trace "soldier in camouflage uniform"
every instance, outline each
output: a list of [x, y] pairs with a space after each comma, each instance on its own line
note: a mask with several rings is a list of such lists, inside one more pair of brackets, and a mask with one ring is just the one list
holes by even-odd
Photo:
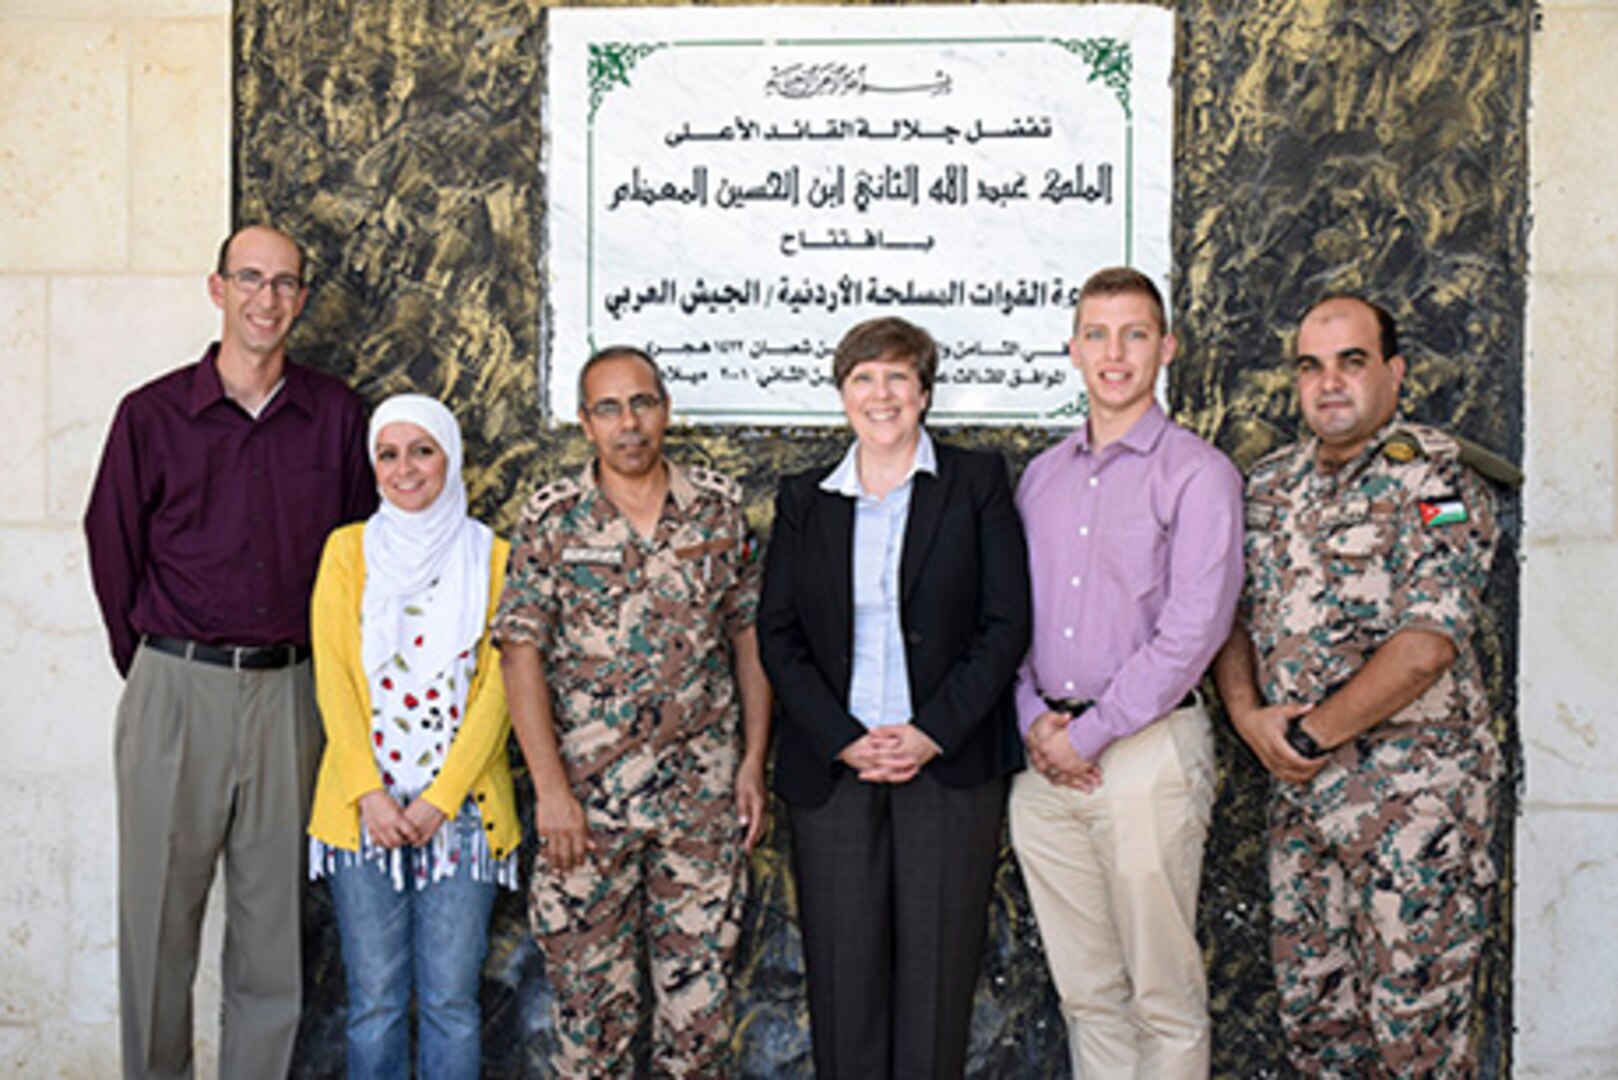
[[533, 778], [540, 849], [531, 883], [530, 918], [555, 994], [559, 1076], [629, 1076], [636, 1071], [633, 1046], [641, 1010], [642, 939], [654, 997], [651, 1065], [658, 1075], [712, 1077], [730, 1073], [731, 1005], [727, 978], [738, 935], [746, 852], [762, 833], [765, 817], [764, 761], [770, 700], [753, 630], [759, 574], [735, 483], [704, 469], [680, 469], [661, 455], [670, 401], [654, 363], [636, 350], [612, 349], [593, 356], [581, 375], [579, 418], [597, 459], [579, 475], [541, 488], [526, 507], [493, 631], [500, 646], [512, 721]]
[[1274, 777], [1269, 833], [1273, 952], [1283, 1026], [1293, 1065], [1307, 1076], [1468, 1076], [1477, 1069], [1470, 1013], [1494, 870], [1489, 849], [1500, 760], [1472, 640], [1497, 535], [1492, 497], [1481, 477], [1462, 462], [1455, 439], [1395, 417], [1404, 368], [1391, 316], [1358, 298], [1334, 295], [1312, 308], [1299, 328], [1295, 365], [1300, 403], [1313, 437], [1272, 454], [1254, 466], [1247, 483], [1246, 588], [1235, 630], [1214, 665], [1219, 688], [1237, 730]]

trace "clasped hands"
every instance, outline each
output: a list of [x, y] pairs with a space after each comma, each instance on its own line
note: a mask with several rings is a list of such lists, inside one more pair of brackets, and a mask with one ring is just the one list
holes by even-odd
[[902, 784], [914, 778], [921, 768], [942, 752], [933, 739], [912, 723], [877, 726], [845, 746], [838, 758], [858, 775], [859, 780], [872, 783]]
[[406, 807], [401, 807], [396, 799], [384, 789], [378, 788], [360, 796], [358, 803], [362, 821], [366, 831], [373, 843], [385, 849], [393, 849], [408, 845], [419, 847], [429, 843], [446, 818], [445, 814], [424, 798], [418, 797]]
[[1031, 765], [1052, 783], [1073, 788], [1085, 793], [1092, 793], [1102, 785], [1102, 772], [1098, 764], [1083, 759], [1073, 747], [1068, 737], [1067, 729], [1075, 717], [1066, 712], [1046, 711], [1036, 719], [1025, 736], [1025, 743]]

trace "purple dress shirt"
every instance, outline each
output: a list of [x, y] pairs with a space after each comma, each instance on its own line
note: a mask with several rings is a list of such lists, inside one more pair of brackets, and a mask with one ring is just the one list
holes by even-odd
[[1030, 462], [1015, 498], [1027, 532], [1035, 633], [1016, 685], [1018, 720], [1024, 735], [1046, 707], [1041, 697], [1095, 701], [1067, 730], [1078, 755], [1093, 763], [1114, 740], [1133, 734], [1174, 709], [1201, 676], [1228, 635], [1243, 580], [1242, 477], [1223, 453], [1168, 420], [1156, 403], [1124, 434], [1097, 453], [1091, 447], [1087, 424]]
[[92, 578], [117, 669], [127, 675], [142, 634], [168, 635], [217, 645], [308, 645], [308, 601], [325, 536], [337, 525], [367, 517], [376, 507], [377, 493], [366, 447], [366, 412], [362, 399], [336, 379], [287, 363], [283, 383], [256, 420], [226, 395], [215, 365], [217, 344], [198, 363], [175, 370], [126, 395], [114, 417], [85, 517]]

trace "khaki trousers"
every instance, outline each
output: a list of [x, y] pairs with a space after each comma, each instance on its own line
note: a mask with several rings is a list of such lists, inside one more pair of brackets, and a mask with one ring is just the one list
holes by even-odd
[[1211, 725], [1201, 705], [1180, 709], [1111, 746], [1102, 754], [1103, 785], [1091, 795], [1055, 785], [1031, 770], [1016, 777], [1010, 801], [1010, 830], [1067, 1023], [1074, 1076], [1087, 1080], [1201, 1078], [1208, 1076], [1210, 1043], [1205, 970], [1194, 929], [1203, 849], [1213, 801], [1214, 770]]
[[308, 662], [277, 670], [240, 672], [140, 649], [120, 701], [115, 738], [119, 833], [119, 955], [123, 1069], [126, 1079], [192, 1076], [192, 994], [204, 911], [216, 864], [223, 854], [227, 903], [222, 968], [223, 1025], [219, 1068], [221, 1077], [283, 1079], [289, 1071], [301, 1006], [300, 915], [309, 797], [322, 740]]

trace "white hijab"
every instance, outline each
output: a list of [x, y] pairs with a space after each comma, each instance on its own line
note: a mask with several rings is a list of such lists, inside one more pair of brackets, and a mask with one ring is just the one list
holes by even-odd
[[380, 507], [365, 525], [363, 536], [365, 578], [362, 606], [362, 660], [368, 675], [374, 676], [400, 652], [401, 618], [406, 601], [418, 602], [435, 583], [434, 600], [423, 619], [412, 620], [424, 643], [416, 653], [417, 677], [425, 680], [441, 672], [461, 651], [474, 648], [485, 630], [492, 531], [467, 516], [467, 499], [462, 474], [462, 448], [459, 427], [452, 413], [439, 401], [416, 393], [387, 398], [371, 415], [367, 446], [374, 462], [380, 430], [393, 423], [410, 423], [426, 431], [438, 444], [447, 459], [444, 487], [431, 506], [413, 513], [394, 506], [383, 492]]

